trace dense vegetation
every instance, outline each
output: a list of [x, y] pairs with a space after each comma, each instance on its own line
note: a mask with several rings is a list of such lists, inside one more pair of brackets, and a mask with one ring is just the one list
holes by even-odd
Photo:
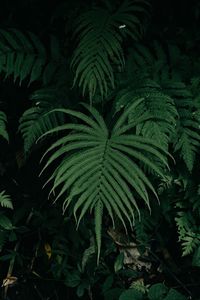
[[198, 0], [177, 2], [169, 1], [132, 0], [70, 1], [8, 0], [1, 4], [0, 49], [0, 177], [0, 255], [1, 299], [31, 299], [54, 300], [71, 299], [169, 300], [200, 299], [200, 181], [199, 177], [200, 129], [200, 6]]

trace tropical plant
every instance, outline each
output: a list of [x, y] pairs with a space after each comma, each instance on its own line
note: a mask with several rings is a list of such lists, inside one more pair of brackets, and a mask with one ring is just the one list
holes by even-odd
[[[78, 226], [85, 213], [89, 210], [94, 210], [95, 218], [95, 228], [98, 251], [98, 261], [99, 257], [101, 244], [101, 233], [103, 209], [105, 208], [110, 216], [115, 227], [115, 217], [120, 219], [126, 229], [125, 218], [129, 221], [131, 227], [133, 226], [134, 216], [134, 211], [139, 212], [139, 207], [135, 198], [141, 198], [150, 210], [148, 189], [157, 197], [156, 191], [138, 163], [142, 162], [156, 173], [161, 179], [164, 175], [157, 166], [155, 162], [148, 158], [148, 154], [160, 161], [168, 168], [166, 156], [167, 152], [158, 144], [148, 138], [128, 133], [140, 122], [140, 118], [133, 120], [135, 121], [127, 125], [127, 119], [129, 112], [134, 110], [144, 99], [142, 98], [134, 102], [129, 108], [123, 112], [110, 131], [97, 110], [86, 105], [84, 105], [91, 114], [93, 118], [79, 112], [64, 109], [56, 110], [78, 118], [84, 124], [69, 123], [60, 126], [48, 131], [45, 135], [51, 133], [63, 131], [69, 131], [69, 133], [54, 143], [48, 150], [45, 155], [51, 151], [53, 152], [43, 170], [43, 171], [53, 162], [60, 157], [64, 156], [60, 164], [48, 181], [53, 180], [53, 187], [51, 192], [55, 192], [58, 187], [62, 186], [61, 190], [55, 200], [55, 201], [64, 194], [65, 200], [64, 199], [63, 210], [65, 211], [71, 203], [74, 207], [73, 210]], [[80, 209], [79, 217], [77, 220], [77, 213]], [[134, 190], [134, 194], [130, 191]]]
[[[191, 3], [184, 10], [185, 0], [182, 4], [182, 12], [192, 29], [184, 28], [174, 3], [173, 15], [166, 2], [159, 5], [159, 1], [135, 0], [114, 1], [109, 0], [61, 3], [49, 5], [46, 0], [41, 12], [37, 9], [37, 0], [23, 1], [13, 5], [10, 15], [5, 19], [1, 14], [0, 47], [0, 71], [1, 79], [0, 100], [0, 174], [1, 178], [0, 185], [0, 253], [3, 299], [14, 299], [20, 295], [20, 299], [33, 297], [63, 299], [63, 289], [71, 299], [81, 298], [86, 299], [124, 300], [128, 299], [171, 300], [198, 299], [199, 291], [200, 244], [199, 158], [200, 144], [200, 92], [199, 17]], [[26, 13], [17, 13], [28, 6], [29, 10], [37, 11], [36, 17], [24, 20]], [[12, 0], [5, 5], [10, 7]], [[14, 282], [16, 287], [9, 288]]]

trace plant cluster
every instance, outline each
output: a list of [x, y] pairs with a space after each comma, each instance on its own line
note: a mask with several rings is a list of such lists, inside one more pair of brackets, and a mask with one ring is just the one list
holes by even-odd
[[[60, 3], [51, 15], [51, 32], [40, 33], [16, 27], [0, 29], [0, 76], [7, 91], [6, 81], [17, 91], [24, 89], [23, 97], [28, 97], [30, 101], [20, 107], [19, 117], [13, 116], [6, 99], [1, 102], [0, 119], [0, 131], [2, 159], [0, 163], [0, 176], [6, 180], [2, 180], [0, 194], [0, 260], [8, 272], [2, 272], [2, 299], [23, 299], [31, 291], [33, 299], [49, 299], [50, 295], [55, 299], [73, 298], [98, 299], [98, 294], [105, 299], [171, 300], [198, 299], [198, 279], [200, 263], [200, 187], [199, 176], [200, 126], [200, 60], [198, 56], [198, 36], [185, 36], [181, 30], [174, 37], [169, 26], [165, 30], [166, 38], [162, 38], [154, 20], [155, 10], [159, 5], [147, 0], [108, 1], [81, 4], [77, 1]], [[199, 24], [199, 15], [195, 13], [193, 24]], [[5, 151], [10, 151], [11, 159], [6, 156]], [[12, 102], [12, 107], [19, 105]], [[189, 270], [188, 275], [182, 274]]]

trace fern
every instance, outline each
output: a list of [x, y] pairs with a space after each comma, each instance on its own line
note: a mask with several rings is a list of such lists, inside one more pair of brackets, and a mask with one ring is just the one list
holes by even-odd
[[50, 103], [44, 101], [42, 102], [38, 101], [35, 106], [32, 107], [25, 111], [19, 121], [19, 130], [21, 133], [23, 137], [24, 141], [24, 149], [26, 154], [30, 153], [30, 152], [34, 145], [41, 135], [63, 122], [63, 114], [61, 113], [56, 113], [48, 114], [48, 113], [53, 107], [53, 105], [49, 104]]
[[0, 203], [1, 207], [3, 207], [13, 209], [13, 206], [12, 201], [9, 195], [6, 194], [5, 191], [1, 191], [3, 192], [0, 192]]
[[0, 136], [7, 140], [8, 141], [9, 141], [9, 137], [7, 132], [6, 127], [7, 118], [4, 112], [0, 111]]
[[34, 81], [40, 79], [42, 80], [44, 84], [48, 84], [56, 74], [60, 68], [63, 64], [63, 61], [57, 40], [53, 36], [51, 39], [51, 47], [50, 60], [49, 60], [47, 51], [39, 39], [36, 35], [30, 32], [24, 33], [16, 29], [4, 30], [0, 29], [0, 73], [4, 74], [5, 78], [13, 75], [14, 80], [15, 82], [18, 78], [21, 85], [22, 81], [29, 77], [29, 84]]
[[71, 204], [73, 207], [74, 215], [78, 225], [88, 210], [95, 211], [95, 228], [99, 259], [102, 216], [103, 209], [106, 209], [112, 220], [114, 227], [115, 223], [115, 215], [119, 218], [126, 229], [126, 222], [127, 220], [132, 228], [134, 216], [134, 211], [139, 211], [139, 207], [136, 198], [143, 200], [150, 210], [149, 196], [148, 189], [157, 197], [155, 190], [151, 183], [137, 162], [142, 162], [152, 169], [161, 179], [164, 175], [153, 161], [147, 158], [149, 153], [156, 159], [161, 160], [167, 167], [166, 151], [159, 145], [148, 138], [140, 136], [133, 135], [126, 132], [135, 127], [135, 124], [127, 125], [127, 119], [129, 112], [139, 105], [144, 99], [139, 99], [126, 110], [121, 115], [111, 131], [107, 127], [103, 119], [94, 108], [85, 107], [91, 112], [93, 118], [79, 112], [63, 109], [57, 110], [77, 118], [84, 123], [79, 124], [75, 123], [71, 123], [63, 125], [51, 130], [44, 135], [56, 132], [73, 130], [65, 136], [59, 139], [48, 149], [44, 156], [53, 151], [42, 172], [48, 168], [51, 163], [60, 158], [63, 157], [62, 161], [47, 182], [53, 180], [53, 187], [50, 193], [55, 192], [59, 187], [61, 189], [57, 196], [55, 201], [64, 196], [63, 210], [65, 211]]
[[174, 152], [178, 151], [183, 159], [189, 171], [191, 172], [193, 168], [196, 156], [200, 148], [200, 123], [195, 114], [198, 108], [195, 103], [192, 95], [190, 91], [184, 83], [178, 82], [174, 82], [173, 85], [170, 81], [169, 85], [165, 86], [167, 93], [172, 95], [171, 96], [175, 100], [175, 104], [179, 115], [179, 117], [176, 128], [176, 134], [174, 137]]
[[182, 54], [180, 50], [177, 46], [169, 44], [162, 44], [156, 41], [152, 41], [149, 47], [139, 43], [134, 45], [129, 54], [127, 61], [126, 71], [128, 78], [133, 78], [138, 75], [141, 78], [148, 78], [153, 80], [159, 84], [160, 86], [164, 86], [166, 81], [168, 82], [171, 81], [182, 81], [188, 78], [188, 73], [190, 69], [190, 62], [188, 61], [188, 57]]
[[152, 139], [159, 144], [167, 149], [173, 133], [175, 131], [175, 127], [177, 116], [177, 111], [173, 99], [163, 92], [160, 86], [151, 80], [143, 80], [143, 82], [139, 81], [132, 85], [127, 89], [123, 90], [119, 93], [115, 102], [116, 110], [117, 111], [122, 107], [131, 105], [139, 97], [143, 97], [144, 101], [133, 111], [135, 112], [130, 112], [129, 119], [129, 123], [133, 122], [137, 118], [141, 120], [139, 124], [137, 124], [136, 128], [136, 132], [138, 135], [142, 135]]
[[[138, 12], [147, 14], [150, 5], [145, 1], [134, 1], [126, 0], [114, 13], [102, 8], [95, 8], [81, 15], [77, 22], [74, 34], [77, 41], [77, 46], [74, 52], [71, 64], [72, 69], [75, 71], [74, 84], [78, 83], [79, 87], [82, 87], [83, 96], [87, 90], [89, 93], [90, 100], [93, 98], [97, 91], [99, 91], [102, 97], [107, 95], [109, 87], [115, 88], [114, 68], [113, 65], [116, 61], [122, 69], [124, 66], [124, 55], [122, 47], [123, 35], [128, 36], [136, 40], [140, 38], [142, 29], [142, 24]], [[126, 28], [120, 29], [122, 24]]]
[[181, 242], [182, 248], [182, 255], [184, 256], [192, 253], [200, 244], [200, 236], [199, 229], [195, 226], [194, 221], [194, 219], [190, 213], [191, 212], [187, 212], [179, 211], [176, 218], [175, 219], [177, 225], [179, 237], [179, 241]]
[[[133, 78], [131, 87], [128, 92], [123, 92], [123, 96], [117, 101], [123, 102], [127, 105], [134, 98], [134, 94], [137, 96], [148, 96], [146, 106], [143, 108], [144, 116], [149, 106], [151, 108], [150, 113], [153, 107], [154, 116], [154, 120], [145, 120], [144, 124], [140, 125], [141, 133], [152, 137], [153, 139], [160, 140], [162, 144], [167, 146], [173, 139], [174, 152], [178, 152], [182, 158], [191, 173], [195, 162], [196, 154], [199, 150], [200, 142], [199, 122], [198, 115], [199, 105], [198, 100], [194, 101], [194, 97], [191, 92], [193, 88], [196, 90], [194, 81], [192, 86], [187, 86], [184, 82], [187, 78], [187, 74], [190, 70], [189, 62], [176, 46], [168, 44], [165, 50], [158, 42], [154, 42], [152, 47], [149, 48], [139, 44], [136, 45], [130, 54], [126, 69], [125, 78]], [[186, 63], [182, 64], [185, 59]], [[195, 84], [198, 85], [197, 79]], [[154, 80], [154, 85], [151, 81]], [[134, 69], [135, 74], [132, 73]]]

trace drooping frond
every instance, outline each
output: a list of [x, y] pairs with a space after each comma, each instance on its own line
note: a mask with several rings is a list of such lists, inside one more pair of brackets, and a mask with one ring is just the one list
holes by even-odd
[[44, 46], [36, 35], [30, 32], [26, 32], [24, 33], [16, 29], [4, 30], [0, 29], [0, 73], [7, 78], [12, 74], [15, 82], [19, 78], [20, 85], [24, 79], [29, 78], [29, 83], [39, 79], [43, 80], [44, 83], [47, 84], [51, 81], [52, 76], [57, 72], [61, 64], [61, 58], [60, 51], [57, 40], [52, 37], [51, 40], [51, 48], [50, 59], [48, 58], [48, 54]]
[[0, 206], [3, 207], [13, 209], [13, 206], [12, 201], [9, 195], [6, 194], [5, 191], [1, 191], [3, 192], [0, 192]]
[[37, 102], [35, 106], [32, 107], [25, 111], [19, 121], [19, 130], [21, 133], [23, 137], [24, 141], [24, 149], [26, 154], [28, 154], [35, 143], [41, 135], [63, 122], [63, 114], [61, 113], [54, 113], [48, 114], [48, 113], [53, 107], [52, 105], [47, 102], [42, 101], [44, 102]]
[[119, 64], [123, 69], [124, 65], [124, 55], [122, 47], [123, 36], [126, 35], [136, 40], [141, 36], [142, 28], [142, 24], [141, 19], [143, 15], [148, 13], [149, 9], [149, 4], [145, 1], [137, 1], [125, 0], [119, 8], [114, 13], [102, 8], [95, 8], [81, 15], [77, 22], [75, 32], [75, 37], [77, 41], [77, 46], [72, 57], [71, 66], [75, 73], [74, 84], [78, 83], [79, 87], [82, 87], [83, 96], [87, 90], [91, 101], [97, 91], [99, 91], [102, 97], [107, 95], [109, 87], [114, 88], [115, 83], [114, 72], [114, 65]]
[[7, 118], [4, 112], [0, 111], [0, 136], [7, 140], [8, 141], [9, 141], [9, 137], [7, 132], [6, 127]]
[[114, 216], [117, 216], [126, 229], [126, 220], [132, 226], [135, 211], [139, 211], [138, 201], [143, 200], [150, 210], [149, 195], [149, 190], [157, 197], [155, 190], [150, 181], [145, 174], [139, 164], [141, 162], [146, 165], [162, 178], [164, 175], [153, 161], [148, 158], [148, 154], [161, 161], [167, 166], [167, 153], [160, 145], [149, 138], [128, 133], [131, 128], [136, 125], [128, 125], [127, 120], [129, 113], [141, 103], [144, 99], [140, 99], [123, 112], [110, 132], [101, 116], [94, 108], [85, 107], [92, 113], [92, 117], [82, 113], [66, 109], [55, 110], [65, 113], [78, 119], [82, 123], [68, 123], [51, 130], [44, 135], [60, 132], [66, 133], [63, 137], [58, 139], [48, 150], [45, 154], [45, 158], [52, 150], [52, 153], [43, 169], [43, 173], [48, 168], [51, 163], [58, 159], [60, 162], [47, 183], [53, 179], [53, 186], [51, 192], [59, 190], [56, 200], [64, 196], [63, 210], [66, 210], [69, 206], [73, 207], [74, 214], [78, 225], [88, 210], [95, 212], [96, 234], [99, 258], [102, 213], [103, 209], [107, 211], [114, 225], [115, 221]]

